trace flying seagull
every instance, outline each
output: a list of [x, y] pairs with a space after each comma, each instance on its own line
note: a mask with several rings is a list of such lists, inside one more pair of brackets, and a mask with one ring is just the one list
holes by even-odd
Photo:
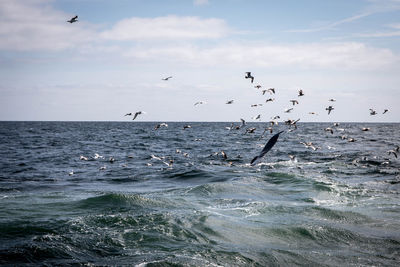
[[298, 104], [300, 103], [296, 100], [290, 100], [290, 103], [291, 101], [293, 105]]
[[77, 15], [75, 16], [66, 22], [73, 23], [78, 21], [78, 16]]
[[275, 88], [271, 88], [267, 89], [267, 91], [271, 94], [275, 94]]
[[330, 113], [334, 108], [331, 106], [327, 107], [326, 110], [328, 110], [328, 116]]
[[171, 78], [173, 77], [171, 76], [164, 78], [161, 79], [167, 81]]
[[254, 79], [254, 78], [251, 74], [251, 72], [246, 72], [246, 74], [245, 78], [247, 79], [251, 79], [251, 83], [253, 83]]
[[298, 92], [298, 96], [301, 97], [299, 96], [304, 96], [304, 93], [302, 89], [301, 88]]
[[234, 100], [230, 100], [225, 103], [227, 104], [233, 104]]
[[130, 113], [127, 113], [123, 116], [132, 116], [132, 115], [131, 111]]
[[204, 101], [199, 101], [195, 103], [194, 106], [201, 105], [202, 104], [206, 104], [206, 102]]
[[372, 109], [368, 109], [370, 110], [370, 115], [375, 115], [378, 113], [374, 110]]
[[282, 131], [276, 134], [272, 137], [270, 139], [265, 146], [259, 155], [253, 158], [250, 163], [253, 167], [255, 164], [255, 163], [257, 160], [262, 158], [267, 152], [271, 150], [271, 149], [276, 143], [279, 137], [279, 135], [284, 131]]
[[144, 113], [145, 112], [139, 111], [135, 113], [133, 119], [131, 120], [135, 120], [139, 114], [140, 115]]
[[384, 114], [389, 111], [388, 109], [384, 109], [383, 113], [381, 114]]

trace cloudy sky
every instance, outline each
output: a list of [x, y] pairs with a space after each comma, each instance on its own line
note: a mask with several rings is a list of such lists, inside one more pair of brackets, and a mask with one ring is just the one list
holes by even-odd
[[[281, 1], [251, 0], [0, 0], [0, 120], [131, 121], [123, 114], [141, 110], [147, 112], [137, 120], [146, 121], [237, 121], [241, 118], [251, 121], [252, 117], [261, 114], [261, 121], [269, 121], [272, 116], [310, 121], [400, 122], [400, 0], [287, 0]], [[292, 98], [300, 101], [291, 113], [284, 113], [285, 108], [290, 108]], [[276, 89], [276, 95], [262, 95], [261, 91], [272, 87]], [[243, 76], [250, 70], [255, 78], [253, 84]], [[75, 15], [79, 15], [78, 22], [72, 24], [65, 22]], [[335, 108], [328, 117], [325, 108], [330, 105]], [[297, 97], [298, 89], [303, 89], [305, 96]], [[369, 108], [376, 110], [378, 114], [371, 117]], [[194, 106], [197, 101], [205, 101], [206, 104]], [[166, 76], [174, 76], [169, 81], [162, 81]], [[229, 100], [234, 100], [233, 105], [224, 104]], [[264, 103], [270, 97], [276, 101]], [[262, 89], [255, 89], [254, 85], [261, 85]], [[390, 112], [381, 114], [386, 107]], [[333, 97], [337, 102], [328, 102]], [[254, 103], [262, 106], [250, 107]]]

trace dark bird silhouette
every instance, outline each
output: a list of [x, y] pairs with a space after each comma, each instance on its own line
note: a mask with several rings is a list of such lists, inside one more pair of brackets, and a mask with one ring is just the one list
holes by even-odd
[[302, 89], [301, 88], [298, 92], [298, 96], [301, 97], [299, 96], [304, 96], [304, 93]]
[[290, 103], [291, 101], [293, 105], [298, 104], [300, 103], [296, 100], [290, 100]]
[[251, 74], [251, 72], [246, 72], [246, 74], [245, 78], [247, 79], [251, 79], [251, 83], [253, 83], [254, 79], [254, 78]]
[[374, 110], [372, 109], [368, 109], [370, 110], [370, 115], [375, 115], [378, 113]]
[[133, 119], [131, 120], [135, 120], [137, 117], [137, 116], [142, 114], [144, 112], [141, 111], [139, 111], [135, 113]]
[[334, 108], [331, 106], [327, 107], [326, 110], [328, 110], [328, 116], [330, 113]]
[[173, 77], [171, 76], [164, 78], [161, 79], [167, 81], [171, 78]]
[[381, 114], [384, 114], [389, 111], [388, 109], [384, 109], [383, 113]]
[[254, 86], [255, 88], [259, 89], [263, 86], [259, 85]]
[[262, 158], [265, 154], [271, 150], [271, 149], [276, 143], [279, 137], [279, 135], [284, 131], [282, 131], [276, 134], [272, 137], [269, 140], [259, 155], [253, 158], [250, 163], [253, 167], [257, 160]]
[[132, 115], [131, 111], [130, 113], [127, 113], [123, 116], [132, 116]]
[[66, 22], [73, 23], [78, 21], [78, 16], [77, 15], [75, 16]]
[[271, 88], [267, 89], [267, 91], [271, 94], [275, 94], [275, 88]]
[[225, 103], [227, 104], [233, 104], [234, 100], [230, 100]]

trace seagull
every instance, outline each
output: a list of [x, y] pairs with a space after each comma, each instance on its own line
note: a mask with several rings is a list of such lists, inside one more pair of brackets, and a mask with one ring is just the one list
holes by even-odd
[[266, 127], [264, 130], [264, 131], [260, 137], [259, 140], [262, 139], [266, 131], [270, 131], [268, 132], [273, 133], [273, 128], [271, 127]]
[[262, 89], [262, 93], [264, 96], [267, 91], [265, 88], [263, 91]]
[[337, 100], [332, 98], [330, 99], [329, 100], [329, 101], [334, 102]]
[[133, 119], [131, 120], [135, 120], [139, 114], [140, 115], [144, 113], [145, 112], [139, 111], [135, 113]]
[[265, 101], [266, 103], [274, 101], [274, 98], [270, 98]]
[[80, 160], [88, 161], [88, 158], [82, 155], [80, 156]]
[[394, 150], [390, 150], [386, 152], [390, 155], [391, 154], [392, 154], [397, 158], [398, 157], [396, 151]]
[[384, 114], [389, 111], [388, 109], [384, 109], [383, 113], [381, 114]]
[[240, 128], [245, 126], [246, 125], [246, 121], [244, 119], [240, 118], [241, 122], [241, 124]]
[[162, 124], [157, 124], [154, 129], [155, 130], [157, 130], [162, 127], [168, 127], [168, 124], [164, 123], [160, 123]]
[[293, 109], [294, 108], [288, 108], [287, 110], [286, 108], [284, 112], [286, 113], [290, 113]]
[[259, 89], [263, 86], [259, 85], [253, 86], [257, 89]]
[[290, 103], [291, 101], [293, 105], [298, 104], [300, 103], [296, 100], [290, 100]]
[[369, 131], [370, 129], [371, 128], [364, 127], [363, 126], [362, 131]]
[[275, 88], [271, 88], [267, 89], [267, 91], [271, 94], [275, 94]]
[[327, 128], [324, 129], [324, 130], [331, 133], [332, 135], [333, 133], [333, 129], [329, 127]]
[[246, 74], [245, 78], [248, 79], [250, 78], [251, 79], [251, 83], [253, 83], [254, 79], [254, 78], [255, 77], [251, 76], [251, 72], [246, 72]]
[[199, 101], [195, 103], [194, 106], [201, 105], [202, 104], [206, 104], [206, 102], [204, 101]]
[[73, 23], [78, 21], [78, 16], [77, 15], [75, 16], [66, 22]]
[[282, 131], [276, 134], [272, 137], [269, 140], [259, 155], [253, 158], [250, 163], [252, 167], [253, 166], [254, 166], [256, 161], [262, 158], [267, 152], [271, 150], [271, 149], [276, 143], [279, 137], [279, 135], [284, 131]]
[[319, 115], [315, 112], [309, 112], [309, 114], [314, 115]]
[[227, 104], [233, 104], [234, 100], [230, 100], [225, 103]]
[[193, 128], [189, 125], [184, 125], [183, 128], [184, 130], [188, 128]]
[[314, 151], [320, 148], [315, 146], [314, 145], [312, 142], [299, 142], [302, 144], [307, 148], [310, 148], [314, 150]]
[[301, 88], [298, 92], [298, 96], [301, 97], [299, 96], [304, 96], [303, 90]]
[[110, 157], [109, 160], [110, 163], [114, 163], [115, 159], [114, 157]]
[[226, 155], [225, 151], [221, 150], [221, 154], [225, 160], [226, 158], [227, 160], [227, 153]]
[[72, 170], [73, 171], [69, 172], [69, 176], [70, 176], [74, 175], [74, 171]]
[[132, 116], [132, 115], [131, 111], [130, 113], [127, 113], [123, 116]]
[[162, 80], [167, 81], [171, 78], [172, 78], [172, 76], [168, 76], [170, 77], [162, 78]]
[[262, 106], [262, 104], [251, 104], [251, 108], [252, 107]]
[[280, 119], [280, 116], [276, 115], [278, 116], [276, 116], [270, 119], [274, 120], [279, 119]]
[[369, 109], [370, 111], [370, 115], [376, 115], [377, 114], [375, 110], [371, 109]]
[[259, 115], [252, 117], [253, 120], [257, 120], [261, 118], [261, 114], [257, 114]]
[[331, 106], [327, 107], [326, 110], [328, 110], [328, 116], [330, 113], [334, 108]]

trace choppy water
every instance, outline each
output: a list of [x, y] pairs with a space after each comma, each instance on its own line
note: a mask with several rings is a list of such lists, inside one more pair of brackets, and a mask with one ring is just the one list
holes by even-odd
[[[177, 266], [272, 266], [305, 265], [332, 266], [355, 265], [396, 266], [400, 260], [400, 160], [386, 153], [400, 143], [400, 124], [342, 124], [331, 134], [322, 130], [331, 123], [300, 123], [297, 130], [281, 135], [276, 146], [268, 153], [261, 164], [253, 167], [249, 165], [250, 160], [259, 153], [271, 134], [259, 139], [265, 124], [257, 123], [251, 126], [259, 127], [254, 134], [244, 134], [244, 130], [227, 130], [231, 123], [189, 123], [193, 128], [182, 130], [183, 123], [168, 123], [170, 127], [154, 130], [155, 123], [95, 122], [0, 122], [0, 265], [63, 265], [67, 264]], [[315, 151], [299, 143], [310, 141], [321, 148]], [[341, 134], [355, 138], [355, 143], [340, 139]], [[225, 150], [228, 158], [213, 154]], [[370, 131], [362, 132], [361, 127], [371, 127]], [[94, 159], [95, 152], [105, 158]], [[165, 159], [161, 160], [151, 158], [152, 154]], [[166, 166], [170, 159], [174, 160], [173, 166]], [[295, 160], [289, 159], [288, 154], [297, 156]], [[281, 123], [277, 129], [288, 129]], [[88, 157], [87, 161], [79, 159], [81, 155]], [[110, 157], [116, 158], [114, 163], [109, 162]]]

